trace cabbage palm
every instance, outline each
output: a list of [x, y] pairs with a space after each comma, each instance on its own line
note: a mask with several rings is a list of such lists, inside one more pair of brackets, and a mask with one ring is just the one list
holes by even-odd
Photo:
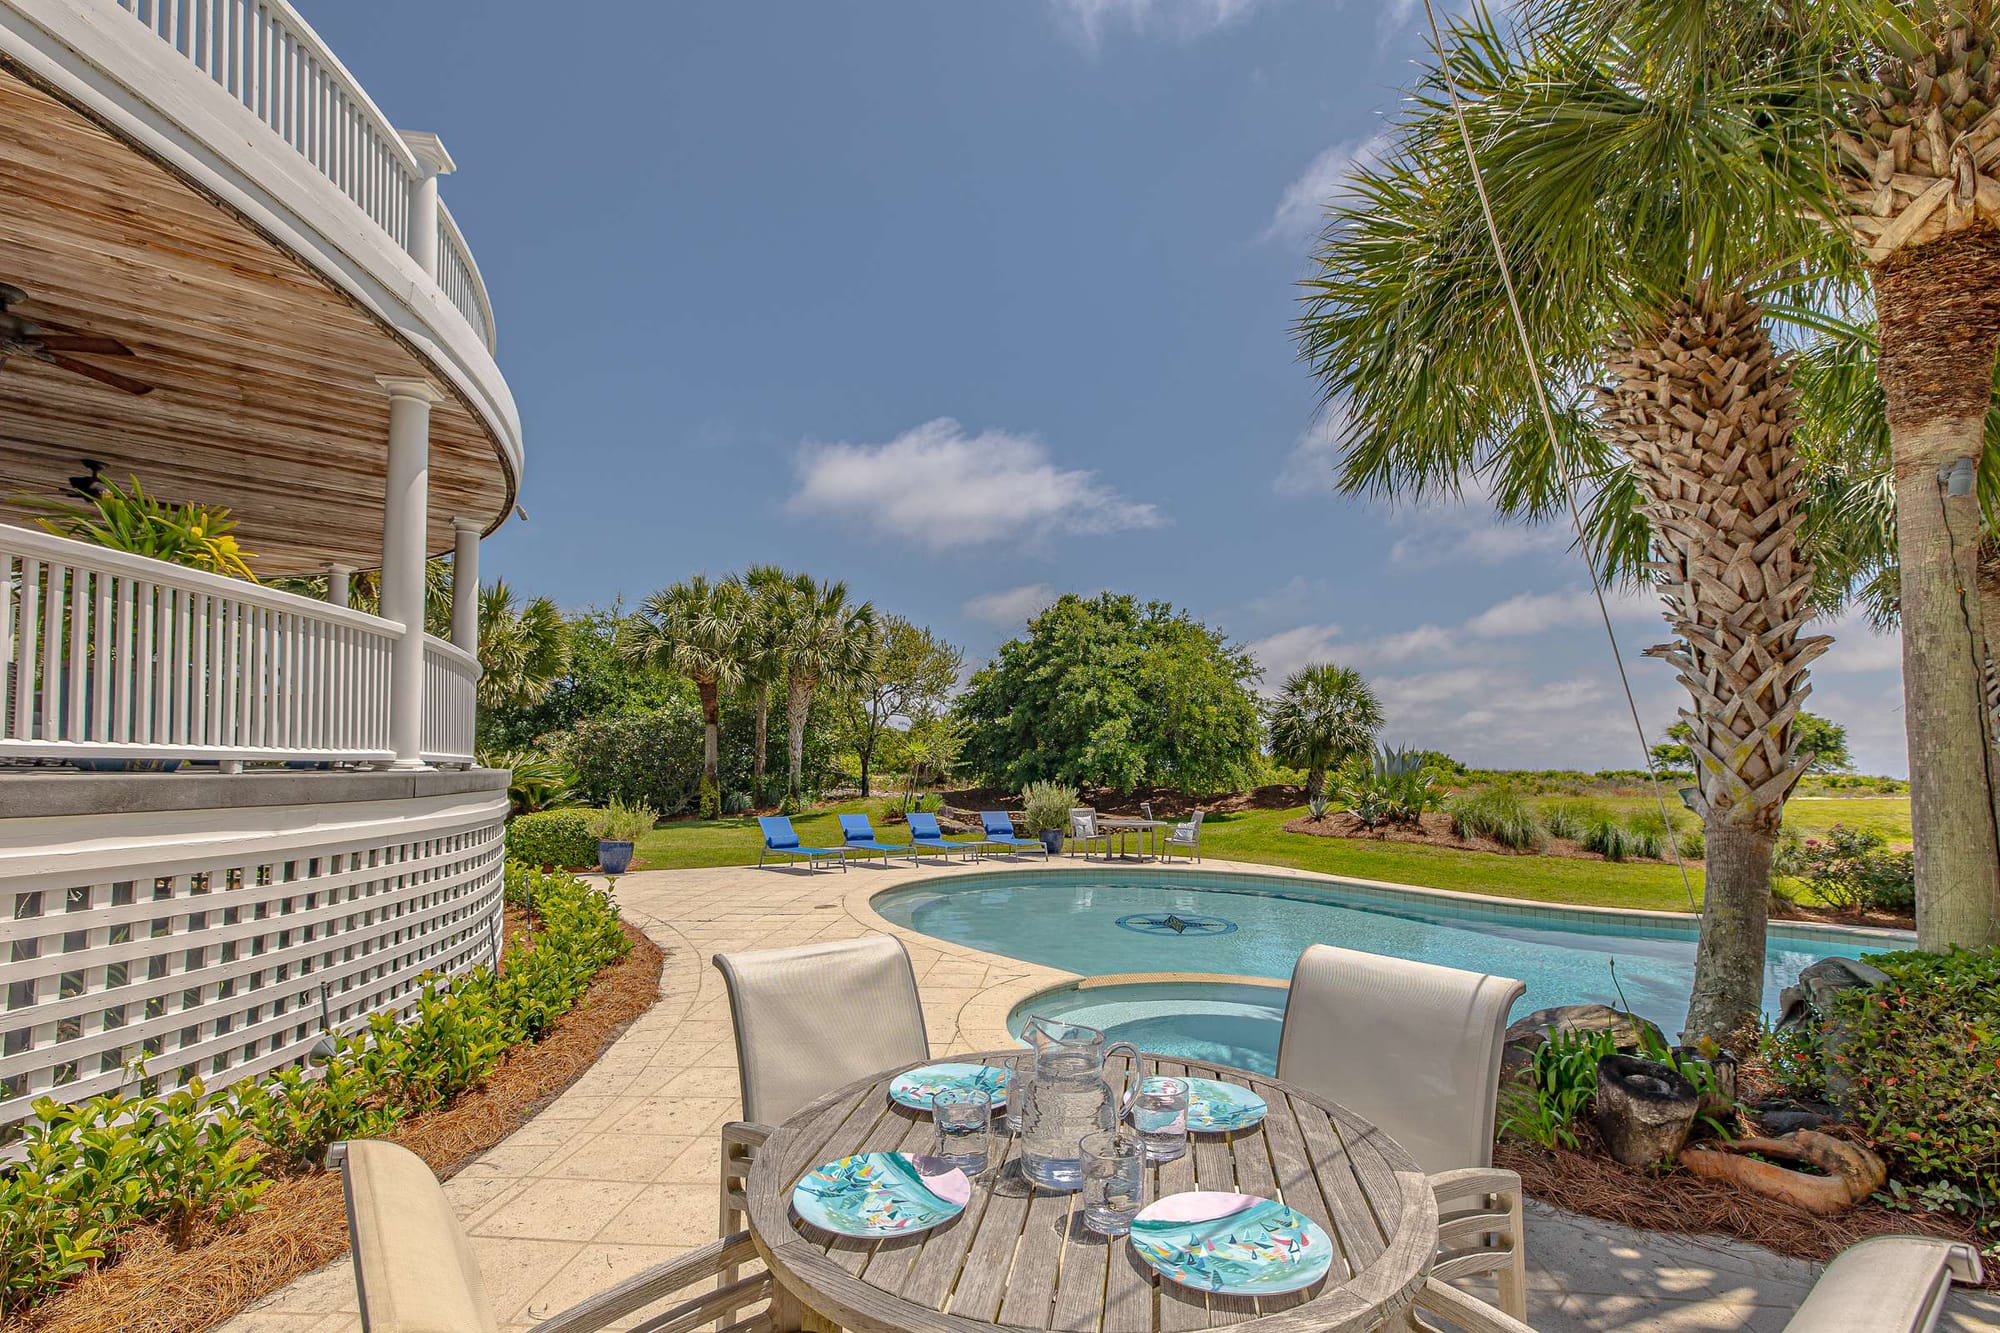
[[752, 565], [737, 580], [749, 600], [742, 643], [744, 685], [751, 691], [754, 714], [752, 781], [754, 799], [761, 803], [764, 799], [768, 741], [768, 725], [773, 688], [784, 680], [784, 665], [779, 640], [784, 595], [794, 578], [776, 565]]
[[1327, 771], [1354, 755], [1369, 752], [1384, 722], [1380, 700], [1357, 669], [1330, 663], [1311, 663], [1290, 675], [1266, 713], [1270, 752], [1280, 763], [1307, 770], [1306, 793], [1309, 803], [1318, 800], [1325, 788]]
[[497, 580], [480, 588], [478, 706], [483, 710], [523, 708], [538, 702], [568, 667], [568, 628], [556, 604], [545, 596], [517, 605], [512, 588], [503, 580]]
[[777, 654], [784, 667], [787, 691], [788, 755], [787, 810], [797, 810], [802, 803], [804, 738], [813, 696], [820, 688], [843, 689], [859, 684], [872, 666], [877, 639], [875, 613], [871, 603], [850, 603], [845, 583], [816, 581], [801, 573], [784, 586], [777, 603]]
[[694, 681], [703, 717], [704, 733], [700, 812], [704, 819], [720, 815], [719, 740], [721, 690], [735, 687], [743, 675], [742, 637], [748, 603], [741, 587], [731, 580], [712, 581], [704, 575], [696, 575], [651, 595], [626, 625], [619, 641], [619, 649], [629, 660], [649, 664]]
[[1818, 68], [1749, 9], [1712, 5], [1709, 20], [1674, 62], [1600, 31], [1582, 35], [1525, 17], [1519, 38], [1505, 39], [1483, 10], [1455, 25], [1445, 45], [1532, 339], [1557, 430], [1552, 448], [1440, 70], [1428, 71], [1389, 155], [1356, 171], [1323, 239], [1298, 332], [1302, 350], [1345, 423], [1339, 479], [1344, 489], [1418, 497], [1480, 483], [1505, 513], [1530, 520], [1559, 514], [1574, 481], [1597, 492], [1585, 539], [1606, 563], [1643, 559], [1677, 640], [1650, 651], [1672, 662], [1687, 690], [1709, 867], [1687, 1035], [1725, 1037], [1755, 1019], [1761, 1004], [1770, 862], [1785, 800], [1811, 758], [1798, 753], [1792, 724], [1809, 691], [1805, 669], [1828, 642], [1802, 633], [1814, 579], [1797, 537], [1803, 519], [1792, 440], [1795, 398], [1762, 307], [1837, 281], [1841, 249], [1794, 204], [1817, 180], [1816, 167], [1785, 134], [1802, 126], [1786, 112], [1809, 93]]

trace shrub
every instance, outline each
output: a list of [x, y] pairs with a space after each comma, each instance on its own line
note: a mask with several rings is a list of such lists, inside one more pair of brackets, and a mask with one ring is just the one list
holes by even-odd
[[1528, 1078], [1505, 1089], [1498, 1120], [1499, 1134], [1523, 1139], [1545, 1148], [1578, 1148], [1579, 1142], [1575, 1127], [1589, 1107], [1596, 1090], [1598, 1059], [1618, 1052], [1617, 1033], [1609, 1032], [1569, 1034], [1557, 1031], [1536, 1050], [1528, 1071]]
[[1075, 787], [1052, 781], [1028, 783], [1022, 790], [1024, 823], [1031, 834], [1038, 834], [1046, 830], [1066, 831], [1069, 827], [1070, 811], [1076, 807], [1079, 797]]
[[1540, 846], [1543, 841], [1542, 826], [1511, 784], [1500, 783], [1477, 792], [1455, 796], [1446, 802], [1455, 835], [1462, 838], [1487, 837], [1509, 848], [1526, 850]]
[[295, 1066], [280, 1069], [266, 1079], [240, 1084], [235, 1090], [236, 1110], [278, 1163], [297, 1171], [319, 1167], [330, 1144], [349, 1138], [381, 1137], [400, 1120], [400, 1108], [388, 1103], [381, 1091], [381, 1057], [360, 1034], [340, 1040], [318, 1070]]
[[659, 818], [658, 812], [642, 804], [629, 804], [614, 795], [603, 809], [591, 812], [589, 819], [593, 834], [599, 840], [617, 842], [635, 842], [653, 830]]
[[511, 1038], [508, 1022], [487, 994], [491, 974], [483, 969], [451, 982], [434, 976], [425, 981], [406, 1020], [399, 1022], [395, 1012], [376, 1013], [368, 1019], [368, 1032], [379, 1058], [390, 1103], [407, 1112], [421, 1113], [441, 1107], [484, 1078], [498, 1062]]
[[262, 1154], [249, 1149], [250, 1127], [219, 1098], [207, 1098], [199, 1078], [164, 1096], [137, 1099], [132, 1105], [131, 1121], [124, 1131], [140, 1140], [141, 1217], [162, 1222], [176, 1248], [187, 1248], [198, 1226], [208, 1223], [221, 1225], [260, 1206], [257, 1201], [270, 1184], [258, 1167]]
[[1366, 756], [1357, 756], [1341, 769], [1334, 782], [1341, 802], [1366, 828], [1388, 823], [1416, 823], [1427, 810], [1435, 809], [1443, 797], [1436, 787], [1436, 771], [1428, 765], [1428, 753], [1405, 748], [1383, 747]]
[[722, 813], [726, 816], [738, 816], [746, 813], [753, 808], [753, 799], [749, 793], [737, 791], [725, 794], [722, 801]]
[[1822, 839], [1805, 839], [1796, 874], [1815, 901], [1841, 912], [1868, 909], [1910, 912], [1916, 903], [1913, 854], [1888, 851], [1882, 835], [1836, 823]]
[[2000, 1040], [2000, 948], [1939, 954], [1913, 952], [1873, 955], [1867, 960], [1890, 976], [1887, 982], [1838, 994], [1833, 1021], [1847, 1036], [1833, 1057], [1846, 1074], [1846, 1102], [1898, 1179], [1906, 1183], [1947, 1182], [1989, 1201], [2000, 1196]]
[[1545, 829], [1552, 836], [1575, 842], [1582, 843], [1593, 829], [1611, 820], [1611, 811], [1601, 803], [1587, 800], [1563, 800], [1550, 803], [1542, 811], [1542, 821]]
[[545, 868], [595, 865], [597, 840], [588, 814], [582, 810], [564, 809], [519, 816], [507, 824], [506, 849], [509, 857], [531, 865]]
[[600, 805], [613, 797], [644, 804], [669, 815], [696, 812], [700, 804], [702, 771], [702, 724], [700, 711], [691, 701], [675, 700], [645, 712], [580, 721], [561, 743], [565, 755], [576, 770], [578, 791], [590, 802]]
[[1795, 827], [1785, 827], [1780, 830], [1773, 855], [1771, 872], [1774, 877], [1797, 878], [1804, 868], [1806, 851], [1804, 838]]
[[574, 799], [575, 774], [568, 764], [560, 758], [521, 749], [481, 753], [478, 760], [483, 767], [508, 769], [510, 812], [515, 815], [534, 813], [564, 804]]

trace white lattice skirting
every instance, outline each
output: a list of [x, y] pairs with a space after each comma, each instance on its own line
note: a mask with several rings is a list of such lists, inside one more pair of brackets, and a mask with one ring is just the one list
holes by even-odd
[[336, 1029], [351, 1030], [373, 1011], [408, 1007], [423, 973], [463, 971], [495, 959], [501, 928], [504, 790], [397, 799], [0, 820], [0, 984], [0, 1129], [28, 1115], [34, 1098], [80, 1100], [127, 1084], [131, 1064], [140, 1058], [164, 1090], [198, 1075], [211, 1088], [301, 1059], [321, 1033], [323, 1013]]

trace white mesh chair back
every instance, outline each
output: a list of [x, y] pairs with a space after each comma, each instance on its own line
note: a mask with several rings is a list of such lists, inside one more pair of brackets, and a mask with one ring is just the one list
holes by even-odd
[[717, 953], [712, 960], [724, 977], [730, 1001], [739, 1068], [744, 1120], [777, 1126], [816, 1098], [872, 1073], [894, 1066], [928, 1059], [930, 1052], [912, 965], [900, 941], [877, 934], [859, 939], [736, 954]]
[[1341, 1104], [1377, 1126], [1408, 1150], [1426, 1173], [1490, 1166], [1499, 1075], [1509, 1008], [1526, 987], [1516, 980], [1317, 944], [1306, 949], [1296, 964], [1281, 1037], [1277, 1076]]
[[497, 1333], [497, 1327], [475, 1258], [447, 1197], [424, 1161], [406, 1148], [379, 1140], [356, 1140], [346, 1143], [343, 1176], [355, 1278], [364, 1333]]
[[1081, 838], [1094, 838], [1099, 836], [1096, 823], [1097, 815], [1093, 809], [1071, 809], [1071, 831], [1073, 836]]

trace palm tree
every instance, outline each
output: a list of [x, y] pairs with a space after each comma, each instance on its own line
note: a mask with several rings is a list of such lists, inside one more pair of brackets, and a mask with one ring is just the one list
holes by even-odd
[[1340, 481], [1345, 489], [1426, 496], [1481, 481], [1503, 511], [1528, 520], [1560, 513], [1575, 479], [1598, 491], [1586, 537], [1594, 560], [1643, 573], [1660, 591], [1676, 641], [1652, 650], [1675, 665], [1686, 689], [1710, 859], [1687, 1035], [1724, 1038], [1755, 1019], [1761, 1003], [1770, 863], [1785, 800], [1810, 760], [1797, 752], [1792, 723], [1809, 690], [1804, 669], [1828, 642], [1801, 634], [1814, 579], [1796, 540], [1802, 519], [1792, 446], [1793, 394], [1759, 304], [1839, 269], [1825, 237], [1791, 204], [1811, 186], [1811, 170], [1782, 135], [1800, 128], [1780, 115], [1815, 71], [1753, 24], [1712, 20], [1691, 42], [1699, 59], [1672, 65], [1609, 35], [1526, 21], [1510, 42], [1481, 9], [1451, 29], [1444, 56], [1468, 100], [1464, 110], [1551, 403], [1553, 447], [1529, 364], [1512, 336], [1513, 316], [1441, 72], [1428, 72], [1391, 155], [1354, 173], [1352, 196], [1333, 211], [1298, 331], [1303, 353], [1346, 418]]
[[752, 770], [753, 799], [760, 803], [764, 800], [768, 742], [768, 724], [773, 690], [784, 678], [783, 657], [779, 642], [784, 594], [795, 578], [774, 564], [751, 565], [737, 580], [749, 599], [743, 640], [744, 682], [751, 692], [754, 715]]
[[850, 604], [845, 583], [816, 581], [801, 573], [786, 585], [778, 602], [777, 652], [785, 673], [788, 734], [788, 781], [784, 807], [795, 812], [802, 803], [804, 736], [814, 693], [821, 688], [842, 689], [857, 685], [869, 671], [877, 639], [873, 604]]
[[1306, 793], [1309, 803], [1318, 800], [1325, 788], [1326, 772], [1351, 756], [1371, 749], [1384, 721], [1380, 701], [1358, 670], [1330, 663], [1312, 663], [1291, 674], [1266, 714], [1270, 748], [1278, 762], [1307, 770]]
[[647, 663], [690, 679], [696, 686], [704, 723], [703, 766], [700, 799], [700, 816], [712, 819], [720, 816], [719, 739], [721, 690], [737, 685], [744, 669], [741, 642], [747, 601], [740, 586], [731, 580], [711, 581], [704, 575], [696, 575], [651, 595], [623, 629], [618, 648], [631, 661]]
[[479, 659], [482, 672], [477, 688], [478, 706], [483, 710], [527, 707], [539, 701], [568, 667], [568, 628], [556, 604], [548, 598], [537, 598], [517, 607], [513, 590], [504, 580], [496, 580], [480, 588]]

